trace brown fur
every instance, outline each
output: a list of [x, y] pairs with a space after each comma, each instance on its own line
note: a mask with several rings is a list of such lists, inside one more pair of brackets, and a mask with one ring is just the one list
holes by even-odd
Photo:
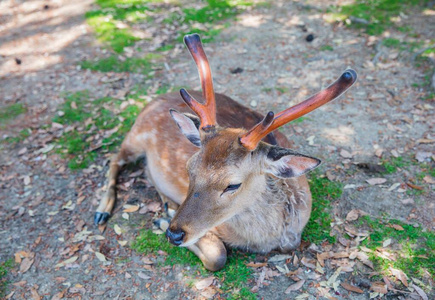
[[[222, 241], [228, 245], [253, 251], [266, 252], [275, 249], [287, 251], [296, 247], [299, 243], [302, 230], [308, 220], [311, 209], [311, 196], [305, 176], [289, 179], [279, 179], [264, 172], [265, 158], [264, 150], [269, 146], [262, 142], [254, 152], [248, 151], [240, 145], [239, 138], [246, 130], [262, 120], [262, 115], [221, 94], [216, 94], [217, 120], [221, 127], [201, 138], [203, 144], [200, 150], [189, 142], [179, 131], [176, 124], [169, 117], [169, 109], [175, 109], [180, 112], [191, 112], [177, 92], [162, 96], [149, 104], [141, 113], [122, 144], [120, 152], [111, 163], [108, 191], [97, 211], [111, 213], [115, 200], [115, 182], [120, 167], [142, 156], [147, 156], [147, 174], [164, 201], [171, 201], [175, 207], [181, 205], [170, 225], [172, 229], [183, 229], [186, 233], [184, 246], [188, 246], [203, 262], [208, 269], [215, 270], [222, 268], [226, 259], [226, 253]], [[243, 184], [234, 196], [221, 197], [221, 193], [228, 185], [237, 183], [230, 180], [241, 180]], [[282, 147], [289, 147], [290, 143], [281, 133], [276, 132], [274, 137]], [[191, 91], [192, 96], [199, 100], [203, 101], [200, 93]], [[267, 135], [265, 141], [273, 144], [274, 138]], [[189, 173], [185, 169], [188, 164]]]

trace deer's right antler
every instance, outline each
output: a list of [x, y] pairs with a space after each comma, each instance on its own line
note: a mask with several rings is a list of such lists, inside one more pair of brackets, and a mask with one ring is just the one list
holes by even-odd
[[266, 135], [285, 124], [302, 116], [333, 100], [342, 94], [356, 82], [357, 74], [353, 69], [348, 69], [332, 84], [327, 88], [321, 91], [302, 102], [279, 113], [274, 117], [273, 112], [269, 112], [263, 120], [263, 121], [257, 124], [240, 138], [240, 143], [248, 150], [252, 151], [256, 148], [258, 144]]
[[211, 130], [216, 124], [216, 108], [212, 77], [210, 66], [202, 45], [200, 37], [198, 34], [193, 34], [184, 36], [184, 41], [192, 56], [197, 66], [201, 82], [202, 90], [206, 103], [202, 104], [193, 98], [185, 89], [181, 89], [180, 93], [183, 99], [190, 108], [199, 116], [201, 121], [200, 128], [205, 131]]

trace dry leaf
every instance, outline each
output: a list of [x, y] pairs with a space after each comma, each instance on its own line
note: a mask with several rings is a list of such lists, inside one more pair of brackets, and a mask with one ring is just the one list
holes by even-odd
[[307, 267], [312, 269], [316, 269], [315, 262], [314, 260], [309, 260], [305, 257], [304, 257], [301, 259], [301, 263]]
[[340, 156], [342, 156], [344, 158], [352, 158], [352, 154], [349, 152], [343, 149], [340, 151]]
[[34, 259], [31, 259], [27, 257], [23, 260], [22, 261], [20, 265], [20, 273], [24, 273], [28, 271], [34, 262]]
[[410, 187], [417, 190], [423, 190], [424, 188], [420, 186], [407, 182], [406, 184]]
[[420, 296], [423, 300], [428, 300], [428, 297], [426, 293], [421, 288], [414, 284], [412, 284], [412, 286]]
[[268, 263], [272, 262], [276, 263], [277, 262], [283, 261], [292, 257], [291, 255], [287, 255], [279, 254], [280, 255], [276, 255], [268, 259]]
[[303, 285], [305, 282], [305, 280], [301, 280], [291, 285], [285, 290], [285, 294], [289, 294], [290, 292], [299, 290]]
[[404, 286], [408, 287], [408, 283], [406, 274], [402, 271], [398, 269], [395, 269], [391, 267], [390, 266], [390, 270], [393, 276], [394, 276], [399, 280], [401, 281]]
[[358, 209], [354, 209], [352, 210], [347, 214], [346, 219], [348, 221], [354, 221], [358, 219], [359, 217], [359, 211]]
[[377, 149], [375, 152], [375, 156], [379, 157], [380, 158], [381, 158], [384, 150], [382, 149]]
[[376, 185], [385, 183], [387, 180], [384, 178], [372, 178], [365, 181], [371, 185]]
[[25, 176], [23, 180], [24, 184], [25, 185], [29, 185], [31, 181], [31, 180], [30, 176], [26, 175], [28, 176]]
[[342, 285], [341, 286], [347, 290], [350, 291], [357, 293], [360, 293], [361, 294], [365, 292], [359, 288], [349, 284], [345, 282], [344, 282], [340, 284]]
[[100, 260], [102, 262], [106, 262], [107, 260], [104, 254], [101, 253], [96, 251], [95, 254], [98, 260]]
[[139, 206], [137, 205], [125, 205], [124, 213], [130, 213], [135, 212], [139, 210]]
[[62, 262], [57, 264], [56, 266], [55, 264], [55, 268], [63, 267], [64, 266], [68, 264], [74, 263], [78, 258], [78, 256], [74, 256], [72, 257], [71, 257]]
[[427, 176], [424, 176], [423, 180], [427, 183], [431, 184], [435, 184], [435, 179], [429, 175], [425, 175]]
[[60, 292], [59, 292], [54, 295], [51, 299], [52, 300], [59, 300], [63, 298], [64, 296], [65, 290]]
[[122, 213], [122, 217], [127, 220], [129, 220], [129, 216], [128, 213], [124, 213], [126, 212]]
[[148, 211], [155, 212], [157, 212], [161, 210], [161, 206], [159, 202], [153, 202], [147, 205], [147, 207]]
[[122, 233], [122, 231], [118, 224], [115, 224], [114, 226], [114, 230], [117, 235], [121, 235]]
[[427, 159], [431, 157], [432, 155], [432, 153], [430, 152], [418, 151], [415, 156], [416, 160], [419, 162], [425, 162], [426, 160]]
[[125, 246], [126, 245], [128, 241], [122, 241], [118, 240], [117, 242], [122, 246]]
[[426, 144], [435, 143], [435, 139], [427, 139], [421, 138], [423, 139], [418, 139], [417, 142], [419, 144]]
[[17, 252], [16, 252], [14, 256], [15, 256], [15, 262], [19, 264], [22, 262], [22, 258], [28, 257], [28, 253], [25, 251], [19, 251]]
[[31, 292], [32, 299], [36, 300], [40, 300], [41, 298], [41, 296], [40, 296], [35, 288], [30, 288], [30, 292]]
[[141, 279], [147, 280], [151, 278], [151, 277], [142, 272], [139, 272], [138, 275], [138, 277], [143, 278]]
[[155, 263], [148, 258], [149, 257], [144, 257], [143, 259], [142, 257], [142, 262], [148, 265], [151, 265]]
[[383, 242], [383, 246], [384, 248], [389, 246], [392, 242], [392, 239], [388, 239]]
[[363, 252], [358, 252], [357, 257], [361, 262], [372, 269], [374, 269], [373, 263], [370, 261], [368, 255]]
[[250, 262], [246, 264], [246, 266], [256, 268], [262, 267], [267, 265], [267, 263], [258, 263]]
[[80, 205], [83, 201], [85, 198], [85, 196], [82, 196], [77, 199], [77, 204]]
[[313, 135], [309, 137], [305, 140], [307, 140], [309, 145], [312, 146], [314, 145], [314, 142], [315, 136]]
[[389, 224], [388, 227], [394, 228], [396, 230], [400, 231], [404, 231], [404, 228], [401, 226], [397, 224]]
[[369, 288], [373, 291], [382, 294], [386, 294], [387, 292], [387, 285], [383, 282], [372, 282], [372, 286]]
[[206, 278], [199, 281], [195, 283], [195, 285], [196, 289], [201, 290], [206, 288], [210, 286], [213, 282], [215, 278], [216, 277], [213, 276]]

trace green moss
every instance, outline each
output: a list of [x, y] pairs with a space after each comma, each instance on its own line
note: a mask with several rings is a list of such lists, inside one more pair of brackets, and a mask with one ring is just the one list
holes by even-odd
[[159, 235], [155, 234], [150, 230], [142, 230], [132, 245], [133, 249], [140, 253], [157, 255], [159, 250], [163, 251], [169, 255], [164, 255], [164, 260], [163, 264], [168, 265], [185, 265], [197, 268], [204, 277], [210, 276], [212, 274], [221, 280], [222, 284], [221, 288], [227, 299], [255, 299], [255, 295], [247, 289], [247, 283], [252, 277], [252, 269], [246, 266], [246, 263], [254, 258], [255, 255], [238, 252], [234, 252], [228, 256], [227, 262], [224, 269], [213, 273], [205, 270], [199, 258], [186, 248], [173, 246], [165, 239], [164, 235]]
[[161, 55], [153, 54], [149, 54], [141, 58], [126, 58], [121, 60], [116, 56], [111, 56], [107, 58], [101, 59], [94, 61], [83, 61], [80, 66], [85, 69], [89, 69], [94, 71], [107, 72], [124, 72], [141, 73], [147, 75], [152, 71], [155, 61], [161, 58]]
[[334, 50], [332, 46], [330, 45], [323, 45], [320, 47], [320, 51], [332, 51]]
[[112, 0], [108, 1], [102, 0], [98, 0], [97, 4], [102, 8], [88, 12], [85, 16], [89, 25], [93, 28], [99, 40], [110, 45], [113, 50], [118, 53], [122, 53], [125, 47], [131, 46], [140, 39], [132, 34], [131, 25], [139, 21], [145, 21], [150, 19], [146, 13], [146, 12], [150, 10], [148, 3], [153, 1], [143, 1]]
[[3, 143], [14, 144], [22, 142], [24, 140], [31, 135], [32, 130], [29, 128], [28, 128], [20, 131], [18, 135], [15, 136], [7, 137], [1, 141]]
[[175, 47], [173, 44], [167, 44], [165, 45], [164, 45], [160, 47], [157, 49], [155, 50], [159, 52], [163, 52], [171, 50]]
[[[368, 228], [370, 233], [368, 238], [363, 241], [361, 245], [375, 251], [383, 246], [383, 242], [387, 239], [392, 239], [392, 243], [395, 247], [389, 247], [388, 251], [394, 255], [396, 259], [388, 259], [379, 255], [375, 252], [370, 256], [375, 265], [376, 269], [384, 273], [388, 273], [388, 269], [391, 267], [402, 270], [410, 277], [422, 278], [426, 278], [425, 274], [430, 274], [433, 278], [435, 275], [435, 233], [430, 231], [423, 230], [420, 226], [416, 227], [397, 220], [377, 219], [367, 216], [359, 218], [358, 227]], [[397, 230], [392, 225], [400, 225], [404, 230]]]
[[8, 286], [9, 282], [7, 279], [7, 276], [10, 269], [14, 267], [14, 263], [13, 259], [9, 259], [4, 262], [0, 263], [0, 297], [3, 296], [5, 296], [8, 290]]
[[367, 25], [359, 22], [350, 22], [351, 27], [364, 29], [369, 35], [379, 35], [389, 28], [395, 26], [392, 18], [399, 16], [401, 12], [405, 12], [413, 7], [423, 8], [424, 4], [428, 2], [428, 0], [356, 0], [351, 4], [335, 7], [330, 9], [333, 13], [333, 18], [337, 20], [344, 20], [353, 17], [359, 18], [367, 21]]
[[340, 198], [343, 190], [343, 185], [340, 183], [331, 181], [326, 178], [320, 177], [318, 172], [314, 172], [310, 174], [309, 178], [310, 187], [312, 195], [312, 210], [310, 219], [303, 233], [303, 239], [307, 240], [313, 243], [320, 243], [325, 240], [327, 240], [332, 243], [335, 242], [335, 237], [330, 237], [330, 232], [332, 219], [331, 214], [331, 201], [335, 200]]
[[138, 252], [148, 255], [149, 254], [156, 254], [160, 250], [165, 252], [168, 254], [165, 258], [164, 264], [169, 265], [173, 265], [178, 264], [192, 266], [198, 266], [202, 265], [202, 264], [198, 257], [186, 248], [182, 247], [176, 247], [171, 245], [166, 239], [164, 235], [159, 235], [155, 234], [150, 230], [142, 230], [131, 247]]
[[22, 103], [17, 103], [6, 106], [0, 108], [0, 125], [6, 124], [6, 123], [15, 118], [21, 114], [26, 112], [27, 110]]
[[398, 168], [403, 169], [408, 166], [409, 166], [411, 162], [403, 157], [392, 157], [388, 160], [384, 160], [382, 161], [382, 165], [385, 167], [387, 175], [388, 174], [392, 174], [396, 172], [397, 172]]
[[[177, 12], [170, 15], [165, 21], [167, 23], [176, 25], [182, 23], [190, 27], [186, 30], [178, 31], [177, 41], [180, 43], [185, 35], [195, 33], [200, 34], [203, 42], [205, 43], [213, 41], [223, 28], [229, 26], [229, 24], [224, 24], [224, 26], [215, 26], [223, 21], [234, 17], [243, 10], [244, 7], [250, 6], [254, 5], [252, 1], [241, 1], [235, 0], [231, 1], [215, 0], [207, 0], [205, 5], [201, 9], [193, 8], [184, 8], [181, 13]], [[202, 24], [208, 29], [199, 29], [197, 24]]]
[[399, 48], [401, 46], [402, 42], [400, 40], [393, 38], [387, 38], [383, 40], [382, 43], [384, 45], [387, 47], [394, 48]]
[[[135, 105], [128, 105], [123, 111], [118, 112], [120, 105], [122, 101], [108, 97], [105, 97], [94, 100], [90, 99], [88, 92], [84, 91], [70, 94], [66, 96], [66, 101], [62, 108], [64, 115], [53, 118], [54, 121], [64, 125], [72, 125], [74, 129], [64, 133], [56, 140], [57, 148], [57, 152], [69, 161], [68, 166], [72, 169], [82, 169], [88, 167], [98, 156], [100, 152], [114, 151], [121, 143], [126, 134], [130, 129], [140, 111], [139, 107]], [[103, 134], [107, 131], [116, 128], [118, 129], [109, 136], [102, 139], [100, 145], [96, 147], [96, 141], [93, 140], [95, 136]], [[136, 93], [137, 97], [136, 101], [140, 101], [140, 96], [144, 93]], [[87, 122], [87, 126], [83, 125]]]

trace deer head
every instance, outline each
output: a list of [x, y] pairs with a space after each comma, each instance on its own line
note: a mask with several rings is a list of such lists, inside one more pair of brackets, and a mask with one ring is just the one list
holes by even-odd
[[169, 241], [175, 245], [182, 246], [192, 245], [208, 231], [249, 208], [253, 201], [257, 201], [266, 188], [266, 177], [289, 178], [300, 176], [320, 165], [320, 160], [282, 147], [271, 145], [261, 141], [267, 134], [283, 125], [304, 115], [341, 95], [357, 80], [356, 72], [350, 69], [346, 70], [333, 84], [299, 104], [280, 112], [276, 116], [270, 111], [261, 122], [248, 131], [241, 128], [221, 128], [216, 122], [216, 114], [215, 97], [209, 64], [198, 35], [194, 34], [185, 36], [184, 41], [198, 67], [205, 104], [198, 103], [184, 88], [179, 92], [186, 103], [197, 115], [183, 114], [171, 109], [171, 115], [186, 138], [200, 149], [188, 160], [187, 167], [189, 178], [189, 187], [187, 197], [177, 211], [166, 233]]

